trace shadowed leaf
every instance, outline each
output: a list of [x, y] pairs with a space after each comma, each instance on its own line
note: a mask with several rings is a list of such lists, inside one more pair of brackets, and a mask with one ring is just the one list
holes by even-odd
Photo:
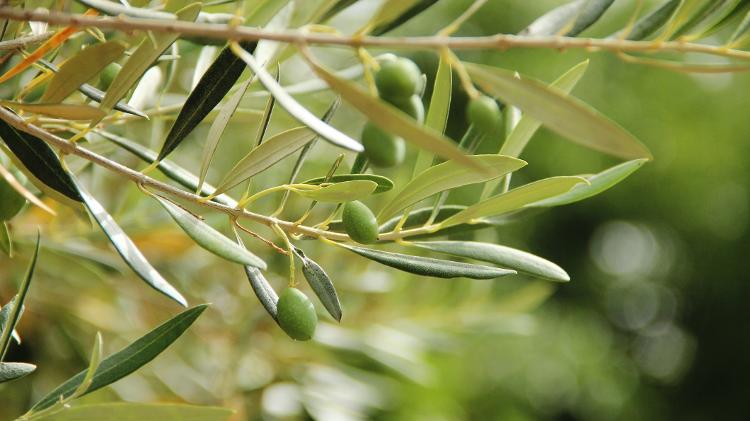
[[340, 321], [342, 316], [342, 311], [340, 302], [336, 291], [332, 281], [324, 269], [313, 260], [307, 257], [301, 249], [294, 247], [294, 252], [302, 261], [303, 266], [302, 271], [304, 276], [320, 301], [328, 312], [335, 320]]

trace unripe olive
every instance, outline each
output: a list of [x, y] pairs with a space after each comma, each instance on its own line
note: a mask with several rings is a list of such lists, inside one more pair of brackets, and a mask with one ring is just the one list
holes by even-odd
[[407, 99], [419, 91], [421, 84], [421, 72], [415, 63], [402, 57], [392, 61], [386, 61], [382, 63], [380, 69], [375, 75], [375, 81], [380, 97], [386, 99]]
[[107, 65], [102, 71], [99, 76], [99, 86], [101, 90], [106, 91], [109, 87], [119, 72], [122, 67], [117, 63], [114, 62]]
[[19, 213], [25, 204], [27, 200], [17, 192], [4, 178], [0, 177], [0, 221], [5, 221], [9, 220]]
[[405, 147], [403, 139], [390, 133], [384, 131], [372, 123], [368, 122], [363, 128], [362, 137], [362, 144], [365, 150], [365, 154], [372, 164], [378, 167], [391, 167], [399, 164], [404, 161], [405, 151]]
[[499, 124], [501, 120], [501, 112], [496, 102], [492, 98], [485, 96], [481, 96], [470, 100], [466, 112], [468, 122], [472, 124], [476, 130], [482, 133], [488, 133], [493, 131]]
[[420, 124], [424, 122], [424, 118], [425, 114], [424, 106], [421, 99], [418, 95], [413, 95], [405, 100], [401, 99], [397, 100], [392, 100], [391, 103], [402, 111], [409, 115], [416, 120]]
[[367, 244], [375, 242], [378, 237], [378, 228], [377, 219], [369, 208], [360, 201], [351, 201], [344, 205], [342, 217], [342, 221], [346, 232], [352, 240], [362, 244]]
[[317, 315], [313, 305], [306, 295], [296, 288], [291, 287], [285, 289], [280, 296], [277, 305], [277, 318], [280, 326], [292, 339], [305, 341], [311, 339], [316, 329], [317, 321]]

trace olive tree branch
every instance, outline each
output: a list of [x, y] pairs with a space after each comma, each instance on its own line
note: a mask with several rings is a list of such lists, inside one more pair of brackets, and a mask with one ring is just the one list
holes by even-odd
[[631, 52], [660, 52], [699, 53], [745, 60], [750, 60], [750, 52], [725, 47], [681, 41], [637, 41], [614, 38], [601, 39], [554, 36], [523, 36], [507, 34], [474, 37], [426, 36], [406, 37], [344, 36], [327, 33], [315, 33], [302, 30], [269, 31], [257, 28], [210, 23], [199, 23], [170, 20], [144, 19], [120, 16], [114, 17], [95, 17], [56, 12], [23, 10], [10, 7], [0, 7], [0, 18], [22, 21], [35, 21], [86, 28], [112, 29], [124, 31], [145, 30], [159, 32], [166, 32], [236, 41], [262, 39], [297, 44], [309, 44], [354, 47], [377, 47], [393, 49], [438, 49], [448, 48], [456, 50], [477, 49], [487, 49], [504, 50], [516, 48], [557, 49], [586, 49], [590, 51]]

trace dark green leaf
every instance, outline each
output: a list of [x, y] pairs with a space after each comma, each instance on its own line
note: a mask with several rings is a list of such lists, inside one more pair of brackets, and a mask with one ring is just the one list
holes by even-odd
[[76, 201], [82, 200], [72, 179], [62, 166], [55, 152], [42, 140], [30, 134], [18, 131], [4, 121], [0, 121], [0, 137], [15, 156], [30, 174], [34, 176], [37, 180], [63, 196]]
[[329, 313], [335, 320], [340, 321], [342, 316], [342, 311], [340, 302], [336, 291], [332, 281], [323, 268], [313, 260], [307, 257], [301, 249], [294, 247], [294, 251], [301, 260], [303, 265], [302, 270], [304, 276], [320, 301]]
[[554, 281], [565, 282], [570, 280], [568, 274], [557, 265], [547, 260], [529, 253], [509, 247], [487, 243], [466, 241], [432, 241], [430, 242], [417, 242], [411, 243], [418, 247], [442, 253], [489, 262], [501, 266], [517, 270], [519, 272]]
[[597, 21], [612, 4], [615, 0], [576, 0], [558, 7], [539, 17], [520, 33], [520, 35], [529, 36], [540, 36], [563, 35], [572, 37], [579, 34]]
[[[227, 47], [221, 52], [217, 58], [204, 74], [187, 99], [172, 127], [158, 156], [158, 160], [162, 159], [174, 150], [185, 138], [191, 132], [226, 95], [239, 78], [245, 68], [245, 63], [239, 58]], [[256, 48], [257, 42], [246, 42], [240, 44], [243, 48], [252, 52]]]
[[354, 246], [344, 245], [344, 247], [364, 257], [382, 264], [407, 272], [419, 275], [445, 278], [466, 277], [476, 279], [490, 279], [507, 275], [516, 274], [516, 271], [480, 265], [416, 256], [402, 254], [371, 249]]
[[[152, 360], [161, 353], [179, 337], [185, 332], [208, 306], [203, 304], [184, 311], [153, 330], [121, 350], [101, 361], [92, 380], [91, 384], [85, 393], [89, 393], [106, 386], [132, 373]], [[32, 411], [39, 411], [53, 405], [62, 397], [67, 397], [75, 391], [83, 380], [86, 374], [86, 370], [78, 373], [44, 397], [32, 407]]]
[[[681, 2], [681, 0], [667, 0], [650, 13], [636, 21], [627, 34], [626, 39], [631, 40], [640, 40], [644, 39], [653, 33], [667, 22]], [[620, 36], [621, 32], [618, 32], [611, 37], [616, 37]]]
[[167, 282], [149, 262], [123, 230], [107, 212], [101, 204], [92, 196], [79, 186], [79, 191], [88, 210], [114, 247], [129, 267], [143, 280], [149, 285], [158, 291], [182, 305], [187, 306], [186, 300], [172, 285]]
[[11, 308], [7, 314], [7, 318], [2, 328], [2, 334], [0, 334], [0, 362], [4, 359], [13, 336], [13, 333], [22, 313], [25, 301], [36, 266], [41, 238], [39, 233], [37, 233], [37, 239], [34, 253], [28, 267], [22, 283], [16, 296], [12, 301]]
[[373, 28], [370, 32], [372, 36], [379, 36], [388, 32], [400, 26], [412, 18], [418, 15], [438, 1], [436, 0], [421, 0], [418, 1], [389, 22], [385, 22]]
[[8, 382], [25, 376], [35, 371], [37, 367], [35, 365], [31, 364], [15, 362], [0, 362], [0, 383]]
[[366, 180], [376, 182], [377, 186], [373, 193], [375, 194], [385, 192], [391, 190], [394, 185], [393, 181], [383, 176], [371, 174], [341, 174], [332, 176], [327, 182], [325, 177], [318, 177], [303, 182], [302, 184], [307, 184], [318, 185], [324, 182], [334, 183], [338, 183], [346, 181], [359, 180]]
[[275, 321], [278, 313], [277, 309], [278, 295], [268, 282], [259, 269], [251, 266], [244, 266], [245, 272], [256, 296], [269, 314], [270, 314]]

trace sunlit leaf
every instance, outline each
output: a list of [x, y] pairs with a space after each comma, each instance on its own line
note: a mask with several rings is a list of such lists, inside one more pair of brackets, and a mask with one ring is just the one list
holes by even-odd
[[324, 183], [324, 182], [337, 183], [354, 180], [366, 180], [376, 182], [377, 186], [373, 193], [374, 194], [385, 192], [391, 190], [394, 185], [393, 181], [383, 176], [372, 174], [340, 174], [331, 176], [327, 181], [325, 177], [318, 177], [303, 182], [302, 184], [307, 184], [318, 185]]
[[442, 222], [441, 226], [446, 227], [472, 221], [477, 218], [495, 216], [516, 210], [536, 202], [565, 193], [580, 183], [587, 183], [586, 179], [579, 177], [552, 177], [527, 184], [473, 205]]
[[270, 167], [277, 162], [301, 148], [315, 138], [316, 134], [307, 128], [302, 126], [284, 131], [268, 139], [252, 150], [235, 165], [224, 178], [217, 188], [216, 193], [222, 193], [236, 185]]
[[[132, 373], [152, 360], [161, 353], [186, 331], [208, 306], [204, 304], [186, 310], [159, 326], [121, 350], [101, 361], [86, 393], [90, 393], [108, 385]], [[37, 412], [54, 404], [61, 398], [65, 398], [71, 395], [78, 387], [86, 376], [86, 370], [80, 372], [62, 384], [45, 396], [33, 406], [32, 410]], [[149, 419], [145, 417], [138, 420]]]
[[[204, 74], [197, 85], [192, 91], [186, 100], [165, 141], [159, 153], [158, 160], [162, 159], [175, 149], [225, 96], [240, 77], [246, 66], [229, 48], [225, 48]], [[251, 51], [256, 47], [256, 42], [249, 42], [240, 44]]]
[[33, 364], [14, 362], [0, 362], [0, 383], [4, 383], [7, 382], [24, 377], [29, 374], [35, 371], [37, 367]]
[[228, 238], [221, 233], [192, 214], [179, 206], [165, 199], [154, 196], [176, 222], [198, 245], [214, 254], [227, 260], [246, 265], [253, 266], [265, 270], [267, 267], [264, 261]]
[[467, 157], [474, 161], [478, 161], [478, 165], [489, 169], [488, 171], [480, 173], [452, 161], [448, 161], [429, 168], [410, 181], [397, 196], [380, 211], [378, 218], [381, 222], [410, 205], [443, 191], [467, 185], [488, 181], [517, 170], [526, 165], [525, 161], [510, 157], [499, 155], [474, 155]]
[[148, 420], [171, 421], [226, 421], [235, 412], [227, 408], [167, 403], [150, 404], [127, 402], [92, 404], [69, 407], [60, 411], [34, 419], [40, 421], [83, 421], [87, 420], [108, 421], [143, 421]]
[[104, 117], [106, 113], [100, 109], [92, 107], [88, 105], [76, 104], [43, 103], [31, 104], [21, 103], [6, 101], [0, 101], [2, 105], [16, 109], [57, 118], [69, 120], [93, 120], [98, 121]]
[[429, 242], [418, 242], [410, 243], [418, 247], [438, 252], [487, 262], [515, 270], [519, 272], [546, 279], [559, 282], [566, 282], [570, 280], [568, 274], [557, 265], [547, 260], [527, 252], [504, 246], [487, 243], [467, 241], [431, 241]]
[[187, 306], [185, 298], [170, 284], [164, 279], [154, 267], [150, 264], [133, 242], [97, 200], [89, 194], [80, 186], [77, 187], [85, 204], [90, 213], [124, 261], [140, 278], [153, 288], [182, 305]]
[[[441, 53], [436, 73], [431, 97], [425, 120], [425, 126], [431, 128], [437, 132], [444, 133], [450, 108], [452, 89], [452, 70], [450, 65]], [[413, 174], [415, 175], [420, 173], [430, 166], [433, 160], [433, 155], [428, 151], [424, 149], [420, 149], [414, 169]]]
[[520, 35], [531, 36], [545, 36], [556, 35], [575, 36], [596, 22], [612, 4], [615, 0], [575, 0], [558, 7], [550, 11], [538, 18], [520, 33]]
[[342, 310], [338, 295], [331, 279], [322, 267], [313, 260], [306, 256], [301, 249], [294, 247], [294, 251], [301, 260], [303, 265], [302, 270], [304, 276], [324, 307], [335, 320], [340, 321], [342, 316]]
[[302, 189], [298, 187], [290, 187], [290, 190], [301, 196], [321, 202], [334, 203], [340, 203], [364, 199], [373, 193], [379, 184], [368, 180], [352, 180], [332, 184], [318, 188], [310, 189]]
[[639, 159], [626, 162], [613, 167], [594, 175], [585, 177], [590, 184], [579, 184], [569, 191], [561, 195], [547, 199], [531, 204], [532, 207], [550, 207], [563, 205], [580, 201], [598, 194], [616, 185], [638, 169], [648, 161], [644, 159]]
[[514, 77], [513, 72], [493, 67], [470, 63], [465, 63], [467, 69], [475, 82], [492, 94], [516, 106], [532, 117], [539, 120], [548, 127], [572, 141], [601, 152], [628, 159], [651, 158], [651, 154], [644, 145], [624, 129], [582, 102], [534, 80]]
[[62, 101], [75, 91], [82, 85], [93, 78], [110, 63], [121, 57], [125, 50], [125, 46], [121, 43], [116, 41], [110, 41], [104, 43], [93, 45], [83, 50], [63, 64], [60, 69], [51, 79], [40, 101], [48, 103], [56, 103]]
[[516, 271], [494, 267], [416, 256], [346, 245], [344, 247], [366, 258], [396, 269], [419, 275], [446, 278], [466, 277], [476, 279], [490, 279], [502, 276], [516, 274]]
[[7, 353], [16, 326], [22, 313], [24, 305], [35, 270], [39, 252], [39, 247], [41, 240], [41, 235], [37, 233], [36, 243], [33, 256], [30, 261], [23, 279], [16, 295], [9, 305], [11, 306], [7, 313], [6, 319], [2, 327], [2, 332], [0, 335], [0, 361], [2, 361]]
[[86, 373], [83, 379], [70, 398], [74, 399], [85, 394], [88, 389], [91, 385], [95, 374], [98, 367], [101, 362], [102, 352], [102, 340], [101, 333], [97, 332], [91, 354], [89, 360], [89, 365], [86, 371]]

